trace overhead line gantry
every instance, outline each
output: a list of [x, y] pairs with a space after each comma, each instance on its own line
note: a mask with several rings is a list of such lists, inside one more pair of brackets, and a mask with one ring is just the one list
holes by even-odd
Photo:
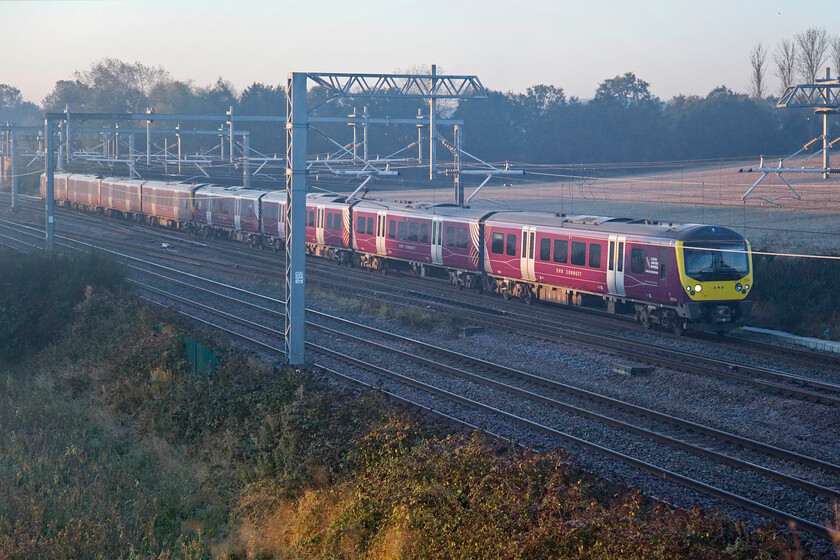
[[[840, 137], [829, 141], [829, 115], [837, 114], [840, 107], [840, 79], [831, 79], [830, 69], [826, 67], [824, 79], [818, 79], [812, 84], [802, 84], [788, 87], [777, 103], [776, 108], [813, 108], [816, 115], [822, 115], [823, 129], [822, 135], [811, 140], [795, 153], [779, 161], [777, 167], [765, 167], [763, 155], [760, 161], [760, 166], [756, 168], [742, 168], [738, 172], [761, 172], [761, 176], [742, 197], [742, 200], [757, 199], [772, 203], [783, 198], [793, 198], [800, 201], [801, 196], [783, 176], [782, 173], [821, 173], [824, 179], [828, 179], [832, 173], [838, 173], [837, 169], [830, 169], [830, 148], [840, 141]], [[780, 196], [770, 199], [758, 196], [749, 196], [770, 173], [776, 174], [793, 193]], [[807, 168], [803, 166], [788, 169], [783, 165], [815, 144], [822, 139], [822, 149], [804, 159], [801, 164], [821, 154], [823, 155], [823, 168]]]

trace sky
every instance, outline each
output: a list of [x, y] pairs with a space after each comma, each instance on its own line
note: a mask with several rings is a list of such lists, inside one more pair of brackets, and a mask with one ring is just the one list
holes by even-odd
[[[739, 93], [748, 91], [750, 50], [760, 42], [772, 50], [783, 40], [812, 27], [823, 27], [836, 36], [840, 33], [840, 3], [836, 0], [722, 0], [637, 0], [633, 1], [499, 0], [364, 0], [360, 1], [306, 0], [199, 0], [52, 1], [0, 0], [0, 82], [19, 88], [25, 100], [40, 103], [60, 79], [72, 79], [74, 71], [88, 69], [96, 61], [107, 57], [166, 68], [174, 78], [205, 87], [223, 77], [240, 91], [252, 83], [284, 84], [288, 72], [333, 72], [392, 73], [437, 64], [439, 74], [477, 75], [486, 88], [502, 91], [525, 92], [531, 85], [548, 84], [563, 88], [568, 96], [591, 99], [602, 80], [630, 72], [649, 83], [651, 92], [665, 101], [679, 94], [703, 96], [722, 84]], [[771, 89], [779, 88], [771, 67], [768, 76]]]

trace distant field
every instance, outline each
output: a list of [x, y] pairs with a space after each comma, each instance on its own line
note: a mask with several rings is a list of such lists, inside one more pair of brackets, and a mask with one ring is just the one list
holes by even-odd
[[[512, 209], [552, 211], [562, 213], [645, 218], [663, 221], [710, 223], [731, 227], [747, 236], [757, 249], [791, 253], [840, 255], [840, 174], [824, 181], [819, 174], [788, 174], [784, 176], [801, 196], [801, 200], [783, 198], [772, 204], [759, 200], [742, 201], [742, 197], [761, 175], [757, 173], [738, 173], [741, 167], [758, 166], [758, 159], [729, 166], [701, 166], [605, 179], [577, 178], [548, 179], [538, 174], [526, 174], [522, 180], [495, 179], [477, 195], [470, 206], [502, 209], [491, 201], [500, 202]], [[372, 198], [452, 202], [453, 187], [429, 189], [413, 188], [373, 190], [367, 196]], [[793, 193], [776, 175], [768, 175], [752, 194], [767, 199]], [[472, 178], [465, 189], [465, 199], [478, 185]], [[813, 167], [822, 166], [821, 159], [814, 158], [806, 166]], [[832, 166], [840, 167], [840, 155], [832, 159]], [[767, 161], [765, 167], [779, 163]]]

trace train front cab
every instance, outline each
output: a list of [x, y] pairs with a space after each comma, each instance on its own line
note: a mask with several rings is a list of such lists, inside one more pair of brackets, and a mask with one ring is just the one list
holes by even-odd
[[[676, 247], [679, 278], [685, 298], [678, 307], [678, 312], [697, 328], [724, 331], [736, 326], [749, 316], [752, 304], [750, 294], [753, 284], [753, 269], [749, 242], [734, 232], [726, 230], [733, 235], [703, 240], [679, 240]], [[710, 227], [708, 229], [725, 229]]]

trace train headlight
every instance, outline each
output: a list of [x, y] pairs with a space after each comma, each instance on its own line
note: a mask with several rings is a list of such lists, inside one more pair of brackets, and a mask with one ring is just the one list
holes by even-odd
[[698, 293], [700, 293], [702, 290], [702, 285], [698, 284], [694, 287], [694, 290]]
[[744, 290], [747, 291], [750, 289], [750, 285], [748, 284], [744, 286]]
[[687, 291], [691, 292], [692, 290], [691, 286], [689, 285], [687, 285], [686, 288]]
[[742, 285], [740, 283], [736, 283], [735, 287], [736, 291], [739, 291], [739, 293], [742, 289]]

